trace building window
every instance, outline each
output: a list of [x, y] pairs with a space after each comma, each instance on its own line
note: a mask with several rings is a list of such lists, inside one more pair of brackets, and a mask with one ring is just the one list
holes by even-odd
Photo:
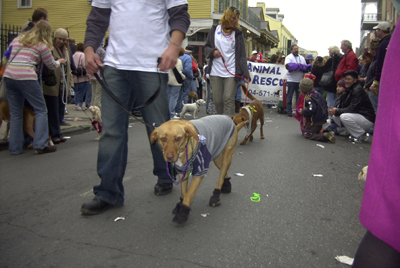
[[18, 2], [17, 7], [20, 8], [32, 8], [32, 0], [17, 0], [17, 4]]

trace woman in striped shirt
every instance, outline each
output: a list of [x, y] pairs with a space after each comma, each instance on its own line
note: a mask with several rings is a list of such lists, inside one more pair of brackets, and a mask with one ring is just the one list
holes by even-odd
[[36, 66], [42, 62], [50, 69], [54, 69], [65, 63], [65, 59], [54, 60], [50, 50], [52, 46], [51, 33], [52, 29], [50, 24], [46, 21], [39, 21], [32, 30], [28, 31], [25, 35], [14, 39], [10, 45], [12, 47], [10, 59], [13, 59], [8, 64], [4, 73], [4, 77], [6, 85], [7, 98], [9, 103], [10, 111], [10, 132], [9, 149], [12, 154], [21, 154], [23, 151], [24, 138], [23, 133], [23, 105], [25, 97], [33, 107], [35, 114], [35, 133], [33, 146], [38, 154], [53, 152], [56, 150], [56, 146], [48, 144], [48, 132], [47, 110], [42, 91], [36, 72]]

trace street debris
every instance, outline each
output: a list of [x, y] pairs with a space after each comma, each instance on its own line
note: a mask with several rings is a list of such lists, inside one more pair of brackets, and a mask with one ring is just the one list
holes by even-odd
[[354, 258], [351, 258], [347, 256], [336, 256], [335, 259], [340, 262], [344, 264], [346, 264], [350, 266], [354, 265], [353, 264]]
[[315, 177], [323, 177], [323, 175], [321, 174], [311, 174]]
[[239, 152], [238, 154], [243, 154], [243, 152]]
[[207, 217], [209, 214], [209, 213], [205, 213], [200, 215], [203, 217]]
[[68, 136], [64, 136], [65, 139], [70, 139], [72, 137]]
[[125, 217], [117, 217], [115, 220], [114, 218], [114, 222], [122, 220], [125, 220]]
[[260, 202], [260, 194], [254, 193], [252, 194], [255, 196], [249, 198], [252, 200], [250, 201], [255, 202]]
[[324, 148], [326, 147], [320, 144], [316, 144], [316, 146], [323, 148]]
[[235, 173], [236, 176], [244, 176], [244, 174], [240, 173]]
[[272, 120], [265, 120], [266, 123], [273, 122]]

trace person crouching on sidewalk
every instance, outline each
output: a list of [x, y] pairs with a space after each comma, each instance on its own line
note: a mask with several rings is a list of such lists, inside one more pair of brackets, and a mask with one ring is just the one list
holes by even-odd
[[302, 130], [303, 136], [307, 139], [325, 142], [331, 141], [329, 142], [335, 143], [335, 136], [333, 132], [329, 132], [321, 133], [322, 126], [327, 121], [328, 115], [327, 103], [323, 96], [313, 89], [313, 82], [310, 78], [305, 78], [300, 82], [299, 87], [300, 93], [304, 95], [304, 102], [303, 107], [296, 111], [300, 116], [303, 115], [303, 126]]

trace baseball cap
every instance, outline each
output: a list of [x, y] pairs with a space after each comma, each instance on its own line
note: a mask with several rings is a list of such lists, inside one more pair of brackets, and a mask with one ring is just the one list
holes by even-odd
[[259, 53], [255, 50], [251, 53], [253, 54], [251, 55]]
[[389, 22], [383, 21], [381, 22], [376, 26], [372, 28], [375, 29], [379, 29], [385, 31], [390, 31], [390, 26]]

